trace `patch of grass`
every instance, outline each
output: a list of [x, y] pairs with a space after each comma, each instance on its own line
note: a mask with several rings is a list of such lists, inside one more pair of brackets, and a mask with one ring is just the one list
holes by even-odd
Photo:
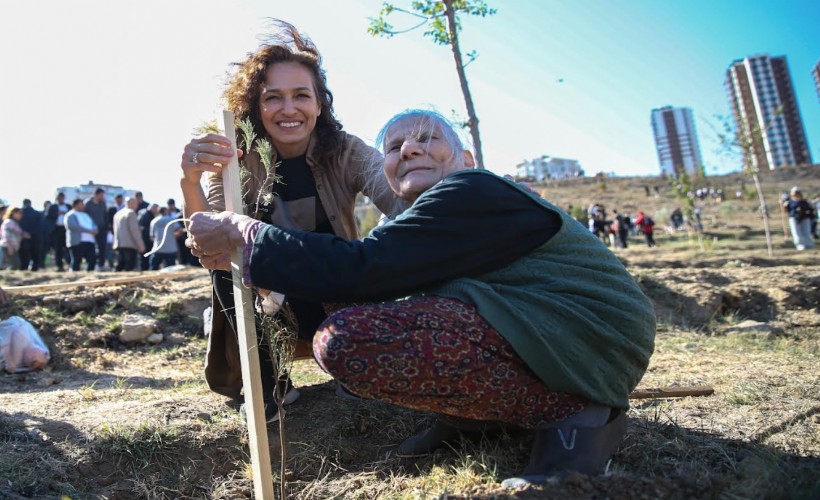
[[83, 401], [95, 401], [98, 397], [94, 388], [98, 382], [98, 380], [94, 380], [91, 384], [80, 389], [79, 392], [80, 396]]
[[129, 427], [118, 424], [112, 425], [104, 425], [97, 431], [92, 444], [92, 449], [100, 458], [111, 461], [120, 469], [126, 469], [136, 471], [145, 469], [149, 467], [168, 468], [178, 461], [185, 441], [183, 432], [175, 426], [164, 425], [153, 422], [145, 422], [136, 427]]
[[726, 399], [732, 404], [738, 406], [753, 405], [758, 403], [764, 399], [761, 393], [760, 387], [753, 384], [741, 384], [735, 391], [727, 395]]
[[154, 313], [155, 318], [161, 321], [170, 321], [176, 317], [176, 316], [180, 315], [183, 309], [183, 303], [176, 301], [165, 303], [159, 310]]
[[85, 328], [89, 328], [94, 326], [96, 322], [96, 316], [89, 312], [85, 311], [81, 311], [76, 314], [74, 318], [77, 323]]

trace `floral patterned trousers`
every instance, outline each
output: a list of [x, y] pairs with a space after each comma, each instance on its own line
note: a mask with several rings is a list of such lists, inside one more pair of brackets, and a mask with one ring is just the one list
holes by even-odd
[[321, 366], [355, 394], [409, 408], [476, 420], [493, 420], [529, 429], [563, 419], [585, 408], [585, 400], [579, 397], [549, 390], [514, 351], [512, 347], [472, 306], [450, 298], [427, 296], [388, 302], [356, 305], [336, 311], [321, 325], [314, 338], [314, 355]]

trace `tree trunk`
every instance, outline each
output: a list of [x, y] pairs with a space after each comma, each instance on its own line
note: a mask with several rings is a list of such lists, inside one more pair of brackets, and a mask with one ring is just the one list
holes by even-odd
[[483, 158], [481, 142], [479, 132], [479, 121], [476, 115], [464, 68], [457, 35], [455, 13], [453, 6], [453, 0], [443, 0], [447, 19], [452, 51], [454, 56], [457, 71], [468, 115], [468, 122], [474, 149], [477, 168], [485, 169]]

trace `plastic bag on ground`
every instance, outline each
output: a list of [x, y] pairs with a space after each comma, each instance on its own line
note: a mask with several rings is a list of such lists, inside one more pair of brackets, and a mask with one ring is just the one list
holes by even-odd
[[40, 369], [46, 366], [50, 358], [49, 350], [37, 331], [29, 322], [18, 316], [13, 316], [0, 323], [0, 364], [4, 365], [5, 371], [11, 373], [25, 372]]

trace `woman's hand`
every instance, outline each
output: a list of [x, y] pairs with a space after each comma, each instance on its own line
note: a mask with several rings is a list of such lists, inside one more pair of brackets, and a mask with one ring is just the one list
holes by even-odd
[[[218, 172], [229, 163], [235, 153], [231, 146], [231, 142], [227, 137], [217, 134], [206, 134], [191, 140], [185, 147], [181, 163], [184, 179], [193, 184], [199, 184], [203, 172]], [[237, 154], [241, 157], [243, 152], [237, 149]]]
[[244, 242], [242, 232], [246, 224], [253, 222], [252, 218], [226, 211], [218, 214], [198, 212], [191, 215], [186, 246], [190, 248], [194, 256], [198, 257], [209, 256], [213, 257], [222, 254], [230, 255], [235, 248], [243, 246]]

